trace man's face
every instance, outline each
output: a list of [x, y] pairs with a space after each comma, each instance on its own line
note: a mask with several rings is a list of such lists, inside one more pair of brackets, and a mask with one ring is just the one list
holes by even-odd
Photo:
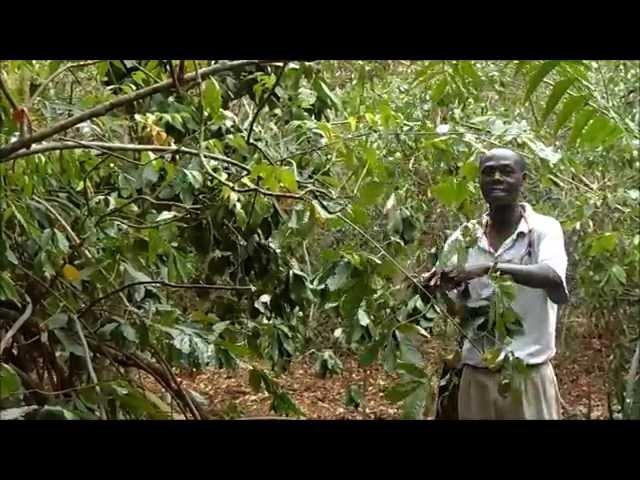
[[517, 203], [522, 186], [527, 174], [523, 172], [515, 154], [506, 153], [504, 154], [495, 154], [484, 158], [480, 164], [480, 185], [483, 196], [488, 204], [494, 206], [512, 204]]

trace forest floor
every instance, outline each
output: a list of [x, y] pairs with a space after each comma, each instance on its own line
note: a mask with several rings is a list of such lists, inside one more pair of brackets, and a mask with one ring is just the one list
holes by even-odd
[[[384, 398], [384, 389], [393, 384], [396, 379], [385, 372], [380, 365], [373, 365], [366, 370], [359, 366], [356, 358], [344, 355], [340, 357], [344, 367], [342, 374], [322, 379], [316, 376], [313, 359], [308, 356], [293, 362], [288, 372], [278, 378], [278, 382], [305, 414], [307, 419], [390, 419], [399, 418], [399, 408]], [[566, 349], [559, 352], [553, 361], [563, 401], [563, 416], [567, 419], [607, 419], [606, 377], [607, 341], [595, 334], [586, 332], [578, 333], [574, 332]], [[257, 394], [252, 391], [248, 381], [248, 370], [241, 368], [235, 372], [212, 369], [194, 374], [184, 374], [180, 376], [184, 386], [200, 394], [207, 402], [212, 416], [222, 418], [275, 416], [270, 410], [270, 396], [264, 392]], [[344, 406], [345, 391], [352, 385], [363, 385], [365, 374], [367, 378], [366, 409], [357, 411]]]

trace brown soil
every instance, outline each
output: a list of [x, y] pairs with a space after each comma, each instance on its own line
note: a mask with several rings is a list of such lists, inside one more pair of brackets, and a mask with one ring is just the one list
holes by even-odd
[[[384, 389], [394, 383], [394, 378], [385, 373], [379, 365], [370, 366], [366, 372], [353, 357], [341, 357], [344, 367], [343, 374], [323, 379], [315, 375], [313, 361], [306, 357], [293, 363], [287, 373], [279, 377], [277, 381], [296, 403], [309, 419], [389, 419], [398, 418], [398, 407], [387, 401], [383, 396]], [[605, 380], [607, 343], [600, 338], [584, 333], [571, 339], [572, 348], [558, 353], [554, 363], [564, 404], [564, 417], [571, 419], [602, 419], [607, 417], [607, 408]], [[220, 418], [275, 416], [270, 410], [270, 396], [265, 393], [254, 394], [249, 385], [247, 369], [240, 368], [237, 372], [210, 369], [200, 373], [180, 375], [185, 386], [201, 394], [209, 404], [208, 410], [212, 416]], [[356, 384], [362, 387], [366, 375], [367, 379], [366, 407], [358, 411], [345, 407], [344, 400], [348, 386]]]

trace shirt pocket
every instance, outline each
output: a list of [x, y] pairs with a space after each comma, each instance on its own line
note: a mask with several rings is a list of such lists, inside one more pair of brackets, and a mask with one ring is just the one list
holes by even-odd
[[514, 242], [512, 246], [501, 254], [498, 259], [499, 262], [527, 265], [533, 264], [532, 252], [529, 243], [529, 235], [522, 235]]

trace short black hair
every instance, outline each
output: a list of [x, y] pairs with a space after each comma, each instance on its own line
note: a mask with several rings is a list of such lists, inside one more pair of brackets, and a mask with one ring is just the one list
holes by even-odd
[[485, 161], [492, 157], [497, 156], [510, 156], [514, 158], [515, 164], [517, 164], [521, 172], [523, 173], [527, 171], [527, 163], [524, 157], [520, 154], [510, 149], [504, 148], [495, 148], [490, 150], [485, 153], [480, 155], [479, 160], [480, 165]]

